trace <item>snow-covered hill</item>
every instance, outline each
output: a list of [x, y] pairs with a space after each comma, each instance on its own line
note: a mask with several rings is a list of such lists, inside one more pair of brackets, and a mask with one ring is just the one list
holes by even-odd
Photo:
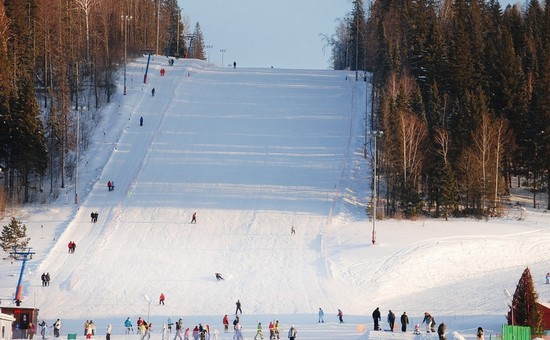
[[[82, 334], [84, 320], [93, 319], [101, 335], [111, 322], [116, 336], [123, 334], [122, 324], [126, 317], [150, 319], [157, 327], [153, 337], [161, 338], [160, 326], [170, 316], [174, 321], [182, 317], [186, 328], [201, 322], [221, 331], [221, 316], [234, 314], [237, 298], [242, 302], [245, 338], [252, 338], [258, 320], [265, 326], [273, 319], [281, 320], [283, 331], [295, 323], [300, 339], [412, 339], [412, 333], [372, 332], [371, 311], [380, 306], [384, 316], [391, 309], [399, 316], [406, 310], [413, 324], [420, 323], [424, 311], [430, 311], [438, 322], [447, 322], [448, 330], [473, 339], [476, 327], [483, 326], [490, 334], [499, 332], [508, 305], [503, 289], [513, 290], [524, 268], [530, 266], [541, 300], [550, 299], [550, 285], [545, 285], [543, 277], [550, 269], [548, 247], [550, 236], [548, 217], [542, 212], [528, 211], [525, 219], [519, 222], [514, 208], [506, 218], [486, 221], [460, 220], [378, 221], [376, 246], [371, 243], [372, 222], [364, 212], [370, 197], [370, 164], [363, 158], [365, 109], [367, 102], [367, 85], [340, 71], [218, 68], [196, 60], [178, 60], [170, 67], [166, 58], [156, 56], [151, 65], [148, 85], [142, 83], [146, 57], [128, 66], [128, 92], [101, 111], [95, 134], [82, 158], [79, 174], [79, 204], [73, 204], [74, 186], [56, 204], [20, 209], [12, 213], [27, 225], [35, 255], [24, 275], [24, 305], [40, 307], [40, 319], [64, 319], [63, 335], [72, 332]], [[12, 298], [20, 263], [5, 261], [0, 265], [2, 304]], [[48, 271], [52, 279], [50, 287], [41, 287], [40, 274]], [[324, 308], [326, 324], [317, 324], [317, 308]], [[343, 309], [345, 324], [337, 324], [336, 309]], [[67, 245], [70, 240], [77, 243], [76, 253], [69, 255]], [[97, 223], [90, 223], [91, 211], [100, 214]], [[160, 293], [166, 294], [166, 305], [157, 304]], [[109, 193], [106, 183], [113, 180], [117, 188]], [[216, 281], [214, 272], [221, 272], [226, 281]], [[197, 212], [197, 224], [190, 223], [192, 213]], [[166, 76], [160, 77], [159, 69], [166, 68]], [[221, 334], [220, 339], [230, 339], [232, 334]]]

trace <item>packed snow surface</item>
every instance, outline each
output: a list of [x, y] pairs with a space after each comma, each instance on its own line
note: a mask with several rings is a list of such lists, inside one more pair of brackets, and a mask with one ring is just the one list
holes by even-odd
[[[280, 320], [283, 339], [292, 323], [298, 329], [298, 339], [391, 339], [436, 338], [435, 334], [412, 335], [412, 330], [427, 311], [447, 326], [448, 337], [473, 339], [478, 325], [486, 329], [486, 337], [500, 333], [509, 301], [502, 291], [513, 291], [525, 267], [530, 267], [541, 302], [550, 300], [550, 285], [545, 284], [544, 275], [550, 271], [550, 231], [548, 215], [540, 209], [518, 209], [512, 205], [502, 218], [486, 220], [459, 219], [379, 220], [374, 225], [366, 211], [371, 199], [371, 140], [365, 141], [365, 112], [370, 116], [370, 85], [346, 71], [219, 68], [197, 60], [178, 60], [170, 67], [165, 56], [152, 59], [146, 85], [143, 81], [147, 57], [140, 58], [127, 67], [127, 95], [120, 93], [101, 111], [82, 110], [81, 120], [96, 127], [81, 155], [76, 191], [73, 177], [54, 203], [12, 209], [2, 222], [6, 225], [13, 214], [26, 225], [35, 254], [23, 274], [23, 305], [40, 308], [40, 318], [51, 324], [59, 317], [63, 322], [61, 334], [76, 333], [82, 338], [84, 321], [92, 319], [97, 327], [96, 337], [103, 337], [108, 323], [113, 324], [113, 337], [138, 339], [138, 335], [124, 336], [123, 321], [129, 316], [134, 323], [139, 316], [153, 322], [153, 339], [162, 339], [162, 323], [183, 318], [184, 328], [207, 324], [220, 332], [219, 339], [232, 339], [233, 332], [224, 333], [221, 321], [224, 314], [234, 317], [236, 300], [241, 300], [245, 340], [254, 338], [257, 322], [263, 322], [265, 339], [269, 321]], [[383, 328], [388, 328], [385, 317], [390, 309], [399, 318], [405, 310], [411, 319], [407, 333], [374, 332], [371, 312], [380, 306]], [[21, 262], [5, 260], [0, 265], [2, 305], [11, 305]], [[51, 277], [50, 287], [42, 287], [40, 276], [47, 271]], [[75, 254], [68, 254], [68, 241], [77, 242]], [[325, 310], [325, 323], [318, 323], [318, 308]], [[336, 315], [338, 308], [344, 312], [344, 324], [339, 324]], [[98, 222], [91, 223], [90, 213], [98, 211]], [[166, 295], [166, 305], [158, 305], [161, 292]], [[107, 191], [107, 181], [114, 181], [115, 191]], [[221, 273], [225, 281], [216, 281], [215, 272]], [[195, 211], [198, 223], [189, 223]], [[160, 77], [159, 69], [166, 68], [166, 76]], [[371, 243], [374, 228], [376, 243]]]

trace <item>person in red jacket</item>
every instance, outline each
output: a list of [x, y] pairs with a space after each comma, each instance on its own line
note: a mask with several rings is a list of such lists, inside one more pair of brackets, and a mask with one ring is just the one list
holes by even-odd
[[223, 318], [223, 322], [222, 320], [224, 327], [224, 331], [227, 332], [228, 332], [228, 330], [229, 320], [227, 315], [226, 314]]
[[160, 304], [164, 305], [165, 297], [166, 296], [162, 293], [161, 292], [159, 299], [159, 306]]

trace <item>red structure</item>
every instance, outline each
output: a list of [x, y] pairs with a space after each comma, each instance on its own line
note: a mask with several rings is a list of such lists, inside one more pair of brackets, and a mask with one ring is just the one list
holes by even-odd
[[550, 303], [538, 302], [537, 303], [543, 316], [542, 319], [543, 329], [546, 330], [550, 330]]
[[28, 338], [28, 333], [30, 326], [30, 322], [37, 327], [38, 321], [38, 313], [39, 309], [35, 308], [13, 307], [1, 307], [1, 313], [12, 315], [15, 319], [12, 324], [13, 339], [24, 339]]

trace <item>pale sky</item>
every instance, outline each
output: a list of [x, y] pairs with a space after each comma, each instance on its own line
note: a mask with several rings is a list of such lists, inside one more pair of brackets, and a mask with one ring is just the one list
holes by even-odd
[[[211, 62], [219, 66], [222, 64], [227, 65], [235, 61], [238, 67], [267, 67], [301, 69], [329, 69], [330, 47], [323, 53], [324, 40], [320, 34], [330, 36], [334, 33], [339, 20], [352, 11], [352, 0], [183, 0], [178, 0], [183, 16], [189, 18], [192, 30], [198, 21], [203, 33], [205, 44], [214, 46], [205, 50]], [[226, 50], [222, 54], [219, 50]]]

